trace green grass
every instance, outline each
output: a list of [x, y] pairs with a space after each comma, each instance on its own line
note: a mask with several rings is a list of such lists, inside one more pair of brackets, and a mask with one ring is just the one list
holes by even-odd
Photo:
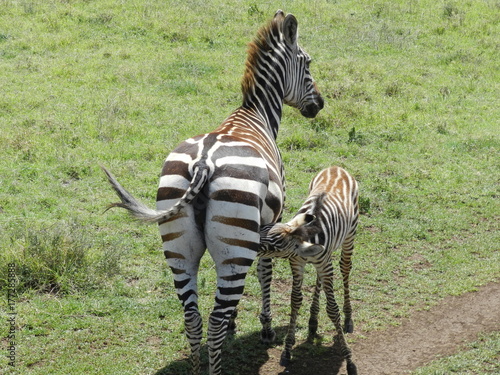
[[[250, 0], [230, 4], [220, 1], [88, 1], [2, 0], [0, 8], [0, 284], [5, 291], [9, 262], [17, 266], [17, 363], [8, 373], [39, 374], [184, 373], [188, 348], [183, 333], [181, 310], [163, 257], [156, 228], [135, 224], [122, 210], [103, 212], [107, 204], [116, 200], [98, 165], [105, 164], [134, 195], [153, 206], [162, 160], [183, 139], [213, 129], [241, 103], [240, 82], [244, 67], [246, 45], [260, 27], [279, 7], [298, 16], [301, 43], [313, 58], [312, 71], [327, 104], [315, 120], [303, 119], [297, 111], [286, 107], [278, 139], [287, 171], [287, 219], [302, 205], [310, 179], [322, 168], [336, 164], [347, 168], [360, 182], [362, 212], [352, 276], [356, 329], [365, 332], [387, 328], [417, 309], [426, 309], [449, 295], [459, 295], [500, 277], [499, 226], [499, 123], [498, 96], [500, 85], [498, 42], [500, 14], [499, 1], [379, 1], [372, 3], [350, 1], [280, 2], [260, 4]], [[239, 332], [228, 347], [236, 359], [225, 367], [235, 372], [244, 360], [258, 368], [267, 355], [256, 345], [260, 291], [253, 268], [240, 309]], [[276, 262], [276, 278], [285, 292], [273, 294], [276, 327], [287, 325], [290, 271], [284, 262]], [[212, 306], [214, 269], [206, 256], [200, 278], [201, 307], [205, 319]], [[455, 359], [443, 361], [429, 371], [446, 374], [468, 358], [469, 349]], [[8, 324], [0, 324], [2, 348], [7, 346]], [[6, 321], [7, 297], [0, 300], [0, 321]], [[479, 362], [474, 372], [488, 371], [488, 361]], [[305, 316], [296, 337], [305, 339]], [[498, 335], [486, 338], [492, 348], [498, 343]], [[1, 355], [0, 367], [7, 367], [7, 358]], [[322, 316], [321, 327], [332, 327]], [[325, 346], [333, 341], [325, 336]]]
[[447, 357], [434, 361], [430, 364], [414, 372], [413, 375], [446, 375], [451, 373], [464, 374], [496, 374], [499, 370], [499, 366], [498, 362], [500, 350], [500, 332], [485, 334], [475, 342], [468, 344], [464, 351], [458, 354]]

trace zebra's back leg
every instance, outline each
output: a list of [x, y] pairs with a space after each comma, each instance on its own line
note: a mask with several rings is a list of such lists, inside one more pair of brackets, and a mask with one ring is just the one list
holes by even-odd
[[207, 217], [204, 230], [208, 250], [214, 262], [217, 276], [217, 286], [214, 307], [209, 317], [207, 342], [209, 355], [209, 375], [221, 375], [221, 359], [222, 345], [227, 333], [230, 320], [243, 294], [247, 273], [256, 257], [260, 242], [259, 223], [260, 215], [257, 202], [254, 207], [247, 207], [246, 210], [241, 210], [241, 206], [236, 204], [228, 204], [224, 201], [212, 199], [207, 207]]
[[350, 294], [349, 281], [350, 273], [352, 266], [352, 261], [351, 259], [353, 251], [353, 244], [354, 236], [346, 239], [342, 245], [341, 258], [339, 263], [342, 276], [343, 280], [344, 302], [343, 308], [344, 316], [344, 333], [352, 333], [354, 329], [354, 326], [352, 318], [352, 310], [350, 298]]
[[261, 342], [265, 344], [272, 344], [275, 340], [276, 334], [272, 327], [272, 319], [270, 303], [271, 299], [270, 294], [271, 290], [272, 272], [272, 259], [268, 258], [258, 258], [257, 270], [262, 296], [262, 306], [259, 318], [262, 325], [261, 334]]
[[327, 314], [334, 324], [337, 333], [337, 337], [340, 342], [341, 353], [347, 364], [347, 371], [348, 375], [357, 375], [357, 370], [352, 358], [352, 353], [347, 343], [341, 324], [341, 319], [340, 310], [334, 296], [333, 269], [330, 260], [327, 265], [327, 269], [323, 272], [321, 274], [319, 268], [318, 271], [321, 275], [322, 286], [326, 296], [327, 304], [326, 306]]
[[[200, 235], [191, 234], [179, 235], [180, 231], [170, 230], [172, 226], [160, 227], [160, 232], [164, 241], [163, 247], [164, 253], [173, 275], [176, 292], [183, 306], [184, 314], [185, 334], [190, 345], [191, 349], [191, 355], [192, 371], [194, 375], [200, 374], [200, 344], [202, 337], [202, 319], [198, 307], [197, 278], [200, 260], [205, 250], [205, 244], [198, 240]], [[167, 240], [170, 238], [176, 238], [171, 241]]]
[[319, 301], [321, 289], [321, 282], [319, 276], [316, 277], [316, 283], [312, 300], [310, 311], [310, 316], [308, 324], [309, 333], [309, 337], [312, 338], [317, 335], [319, 309], [320, 311]]
[[285, 341], [285, 348], [281, 355], [280, 364], [283, 366], [288, 366], [290, 362], [292, 349], [295, 344], [295, 333], [298, 314], [303, 300], [302, 289], [305, 263], [291, 259], [290, 264], [292, 270], [293, 280], [291, 298], [291, 309], [290, 320]]
[[208, 346], [210, 371], [209, 375], [219, 375], [221, 372], [221, 363], [222, 345], [227, 334], [230, 322], [243, 293], [246, 275], [253, 259], [238, 257], [241, 253], [239, 249], [226, 248], [225, 255], [229, 257], [224, 261], [216, 260], [217, 284], [217, 288], [214, 307], [209, 319], [208, 326], [208, 336], [207, 340]]

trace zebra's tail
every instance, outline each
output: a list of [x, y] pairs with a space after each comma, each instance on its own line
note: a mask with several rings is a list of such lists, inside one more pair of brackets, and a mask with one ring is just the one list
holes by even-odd
[[100, 166], [106, 174], [109, 182], [121, 200], [121, 202], [111, 204], [107, 207], [106, 211], [114, 207], [120, 207], [126, 209], [134, 218], [147, 223], [156, 223], [168, 220], [179, 213], [186, 205], [190, 204], [202, 189], [208, 179], [208, 167], [195, 167], [193, 177], [189, 186], [185, 193], [173, 207], [167, 210], [157, 210], [149, 208], [132, 196], [116, 179], [104, 166]]

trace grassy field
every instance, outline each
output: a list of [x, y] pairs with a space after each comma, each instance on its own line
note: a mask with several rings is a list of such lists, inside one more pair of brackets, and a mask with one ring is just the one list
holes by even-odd
[[[213, 129], [241, 103], [240, 84], [246, 56], [246, 46], [258, 29], [279, 8], [296, 15], [299, 22], [300, 43], [313, 58], [312, 72], [327, 103], [315, 120], [304, 119], [294, 109], [285, 109], [278, 142], [283, 154], [287, 176], [286, 220], [301, 205], [311, 178], [324, 167], [341, 164], [360, 182], [362, 214], [352, 273], [355, 330], [364, 334], [396, 325], [416, 309], [426, 309], [450, 295], [463, 294], [500, 277], [499, 225], [500, 127], [500, 4], [499, 0], [456, 1], [440, 0], [316, 1], [234, 2], [189, 0], [184, 2], [149, 0], [0, 0], [0, 285], [3, 296], [0, 300], [0, 368], [10, 374], [183, 374], [189, 368], [180, 307], [161, 249], [156, 227], [135, 224], [122, 210], [103, 212], [107, 204], [117, 200], [98, 165], [106, 165], [130, 192], [152, 207], [163, 159], [181, 140]], [[253, 268], [241, 303], [238, 333], [226, 347], [225, 373], [237, 375], [243, 363], [255, 370], [267, 358], [258, 343], [259, 285]], [[419, 370], [417, 374], [484, 373], [498, 354], [498, 334], [486, 336], [461, 354]], [[276, 262], [276, 281], [284, 292], [273, 293], [275, 323], [281, 333], [288, 320], [290, 273], [285, 262]], [[212, 306], [214, 272], [210, 258], [204, 257], [200, 279], [201, 308], [205, 319]], [[8, 366], [9, 319], [15, 311], [15, 367]], [[304, 313], [297, 335], [298, 341], [306, 337]], [[483, 360], [471, 359], [474, 349], [484, 354]], [[321, 328], [331, 330], [331, 324], [322, 316]], [[6, 297], [14, 282], [16, 298]], [[324, 336], [324, 347], [330, 347], [333, 338]]]
[[447, 375], [451, 373], [462, 374], [497, 374], [499, 369], [498, 360], [498, 356], [500, 352], [500, 332], [485, 334], [480, 336], [477, 341], [469, 344], [465, 351], [451, 356], [434, 361], [430, 364], [414, 372], [414, 375]]

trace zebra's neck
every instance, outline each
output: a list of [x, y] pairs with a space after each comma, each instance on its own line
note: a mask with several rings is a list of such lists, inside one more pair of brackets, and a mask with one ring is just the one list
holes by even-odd
[[282, 32], [282, 19], [278, 17], [273, 20], [270, 24], [260, 30], [256, 38], [249, 46], [245, 72], [242, 81], [243, 103], [243, 108], [257, 112], [262, 119], [264, 124], [276, 139], [281, 119], [283, 106], [285, 95], [285, 83], [287, 74], [286, 69], [289, 56], [289, 52], [284, 44]]
[[269, 71], [265, 72], [257, 71], [254, 76], [255, 78], [252, 86], [248, 87], [246, 92], [244, 95], [243, 108], [255, 111], [262, 117], [263, 121], [274, 137], [276, 139], [282, 115], [283, 103], [283, 84], [279, 82], [276, 78], [271, 75]]

